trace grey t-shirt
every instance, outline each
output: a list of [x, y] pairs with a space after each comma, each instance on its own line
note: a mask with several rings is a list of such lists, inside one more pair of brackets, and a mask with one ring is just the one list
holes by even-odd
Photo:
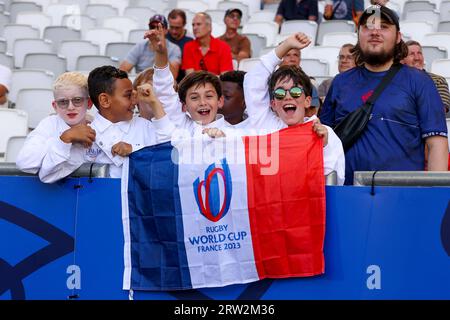
[[[134, 65], [137, 73], [142, 71], [149, 67], [153, 67], [155, 55], [154, 51], [150, 51], [148, 40], [143, 41], [138, 43], [130, 50], [125, 59], [130, 64]], [[181, 63], [181, 51], [179, 47], [171, 42], [166, 40], [166, 46], [167, 44], [169, 62], [176, 62]]]

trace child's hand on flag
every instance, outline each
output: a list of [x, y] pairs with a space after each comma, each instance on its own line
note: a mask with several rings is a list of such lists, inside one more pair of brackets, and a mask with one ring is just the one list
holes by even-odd
[[326, 127], [325, 126], [321, 124], [319, 119], [315, 119], [314, 121], [313, 119], [313, 130], [319, 137], [323, 138], [323, 142], [324, 148], [328, 143], [328, 131]]
[[111, 152], [113, 156], [118, 155], [124, 157], [125, 157], [132, 153], [132, 145], [129, 144], [124, 142], [119, 142], [112, 147]]
[[225, 137], [226, 136], [224, 132], [221, 130], [217, 128], [204, 128], [202, 132], [203, 134], [207, 134], [207, 135], [212, 138], [216, 138]]

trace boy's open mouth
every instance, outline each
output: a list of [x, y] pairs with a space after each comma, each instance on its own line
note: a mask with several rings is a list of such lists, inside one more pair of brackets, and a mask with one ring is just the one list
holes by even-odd
[[197, 111], [200, 115], [205, 116], [206, 116], [210, 114], [210, 110], [208, 109], [200, 109]]
[[286, 104], [288, 105], [284, 105], [283, 108], [284, 112], [290, 115], [294, 113], [295, 113], [295, 112], [297, 108], [296, 106], [291, 104]]

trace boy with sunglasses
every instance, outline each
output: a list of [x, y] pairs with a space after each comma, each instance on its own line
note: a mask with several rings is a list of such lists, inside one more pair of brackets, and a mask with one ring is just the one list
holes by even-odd
[[244, 81], [244, 93], [248, 116], [253, 127], [268, 132], [273, 132], [291, 126], [312, 121], [314, 122], [313, 129], [324, 141], [324, 169], [325, 176], [333, 171], [337, 171], [338, 184], [343, 184], [345, 177], [345, 159], [342, 144], [332, 129], [321, 124], [317, 116], [306, 117], [306, 110], [311, 106], [312, 85], [308, 76], [297, 66], [282, 66], [273, 72], [290, 49], [303, 49], [309, 45], [310, 41], [304, 33], [296, 33], [288, 38], [272, 51], [260, 58], [260, 62], [246, 74]]
[[53, 87], [54, 97], [52, 104], [56, 114], [43, 119], [39, 124], [28, 136], [22, 149], [17, 157], [16, 164], [19, 169], [25, 172], [35, 174], [41, 169], [43, 161], [46, 157], [55, 159], [62, 155], [68, 156], [72, 153], [82, 152], [83, 149], [91, 147], [96, 137], [95, 131], [89, 126], [86, 118], [88, 109], [92, 108], [92, 104], [88, 96], [87, 79], [83, 74], [75, 72], [67, 72], [59, 76], [54, 83]]

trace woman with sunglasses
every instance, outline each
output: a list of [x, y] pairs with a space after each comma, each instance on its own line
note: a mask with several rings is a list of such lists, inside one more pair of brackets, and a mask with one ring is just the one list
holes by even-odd
[[325, 176], [333, 171], [337, 171], [338, 184], [342, 185], [345, 179], [345, 158], [342, 143], [332, 129], [321, 124], [317, 116], [305, 117], [305, 111], [311, 106], [312, 85], [308, 76], [297, 66], [281, 66], [274, 72], [275, 68], [280, 64], [282, 58], [290, 49], [303, 49], [310, 44], [309, 38], [304, 33], [296, 33], [288, 38], [272, 51], [260, 58], [260, 62], [246, 74], [244, 81], [244, 92], [248, 115], [251, 122], [256, 128], [271, 132], [306, 122], [313, 122], [313, 129], [316, 134], [323, 138], [324, 152], [324, 170]]

